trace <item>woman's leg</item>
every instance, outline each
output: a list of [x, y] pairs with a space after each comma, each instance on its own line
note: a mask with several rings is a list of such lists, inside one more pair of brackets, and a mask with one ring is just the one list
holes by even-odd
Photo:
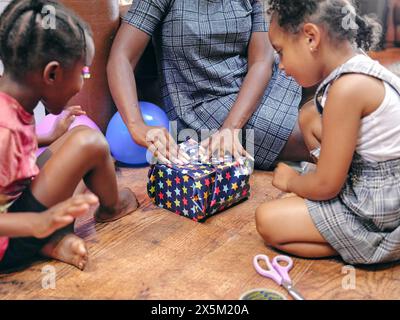
[[316, 228], [311, 218], [304, 200], [296, 196], [267, 202], [260, 206], [256, 211], [256, 224], [257, 230], [267, 244], [280, 250], [296, 256], [311, 258], [324, 257], [328, 257], [337, 255], [336, 251], [329, 245]]
[[[138, 206], [135, 196], [129, 189], [118, 190], [113, 160], [110, 155], [107, 143], [102, 134], [89, 128], [78, 127], [66, 134], [48, 148], [42, 158], [47, 158], [39, 174], [32, 183], [31, 187], [32, 193], [36, 199], [46, 207], [50, 207], [72, 196], [77, 185], [82, 178], [89, 189], [99, 197], [100, 207], [96, 214], [98, 220], [115, 220], [135, 210]], [[41, 252], [45, 255], [72, 264], [82, 269], [86, 263], [87, 253], [83, 240], [72, 234], [74, 228], [67, 228], [55, 234]]]

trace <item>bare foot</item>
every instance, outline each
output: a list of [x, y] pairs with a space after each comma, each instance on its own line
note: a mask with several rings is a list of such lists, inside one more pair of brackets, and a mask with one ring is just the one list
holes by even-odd
[[117, 220], [131, 213], [136, 210], [139, 206], [138, 200], [133, 192], [128, 188], [124, 188], [119, 191], [119, 201], [116, 208], [108, 209], [109, 208], [99, 207], [94, 216], [96, 222], [101, 223], [109, 222]]
[[87, 263], [88, 259], [88, 252], [84, 240], [72, 233], [69, 233], [62, 236], [55, 236], [42, 248], [41, 253], [42, 255], [67, 263], [76, 267], [83, 271]]

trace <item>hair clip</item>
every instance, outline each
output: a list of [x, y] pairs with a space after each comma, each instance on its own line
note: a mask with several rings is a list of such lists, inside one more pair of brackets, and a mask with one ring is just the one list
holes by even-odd
[[82, 74], [84, 79], [90, 79], [91, 77], [91, 75], [90, 70], [88, 66], [85, 66], [82, 70]]

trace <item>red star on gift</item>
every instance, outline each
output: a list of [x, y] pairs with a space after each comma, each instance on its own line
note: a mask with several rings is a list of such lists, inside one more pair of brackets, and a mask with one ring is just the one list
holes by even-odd
[[247, 189], [244, 189], [242, 193], [242, 197], [243, 196], [247, 195]]
[[227, 172], [226, 177], [227, 180], [230, 180], [231, 176], [229, 172]]
[[217, 195], [219, 195], [220, 191], [220, 188], [218, 187], [216, 187], [214, 193]]
[[209, 179], [205, 179], [205, 185], [208, 187], [210, 184], [210, 180]]
[[212, 200], [210, 206], [212, 207], [216, 204], [216, 200]]
[[158, 195], [158, 196], [161, 200], [164, 199], [164, 195], [161, 191]]
[[182, 200], [185, 206], [189, 205], [188, 204], [188, 202], [187, 198], [183, 198]]
[[180, 184], [181, 181], [179, 177], [176, 177], [175, 180], [176, 184]]

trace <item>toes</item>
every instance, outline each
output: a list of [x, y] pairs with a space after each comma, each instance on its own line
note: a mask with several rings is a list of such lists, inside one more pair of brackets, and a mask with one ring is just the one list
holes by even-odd
[[81, 270], [83, 270], [85, 267], [88, 261], [88, 253], [87, 249], [85, 245], [82, 240], [82, 242], [76, 244], [75, 248], [74, 249], [75, 254], [74, 258], [74, 262], [73, 264]]
[[77, 262], [76, 265], [80, 270], [84, 270], [84, 269], [87, 264], [88, 260], [88, 256], [86, 254], [85, 256], [81, 256], [79, 257]]

